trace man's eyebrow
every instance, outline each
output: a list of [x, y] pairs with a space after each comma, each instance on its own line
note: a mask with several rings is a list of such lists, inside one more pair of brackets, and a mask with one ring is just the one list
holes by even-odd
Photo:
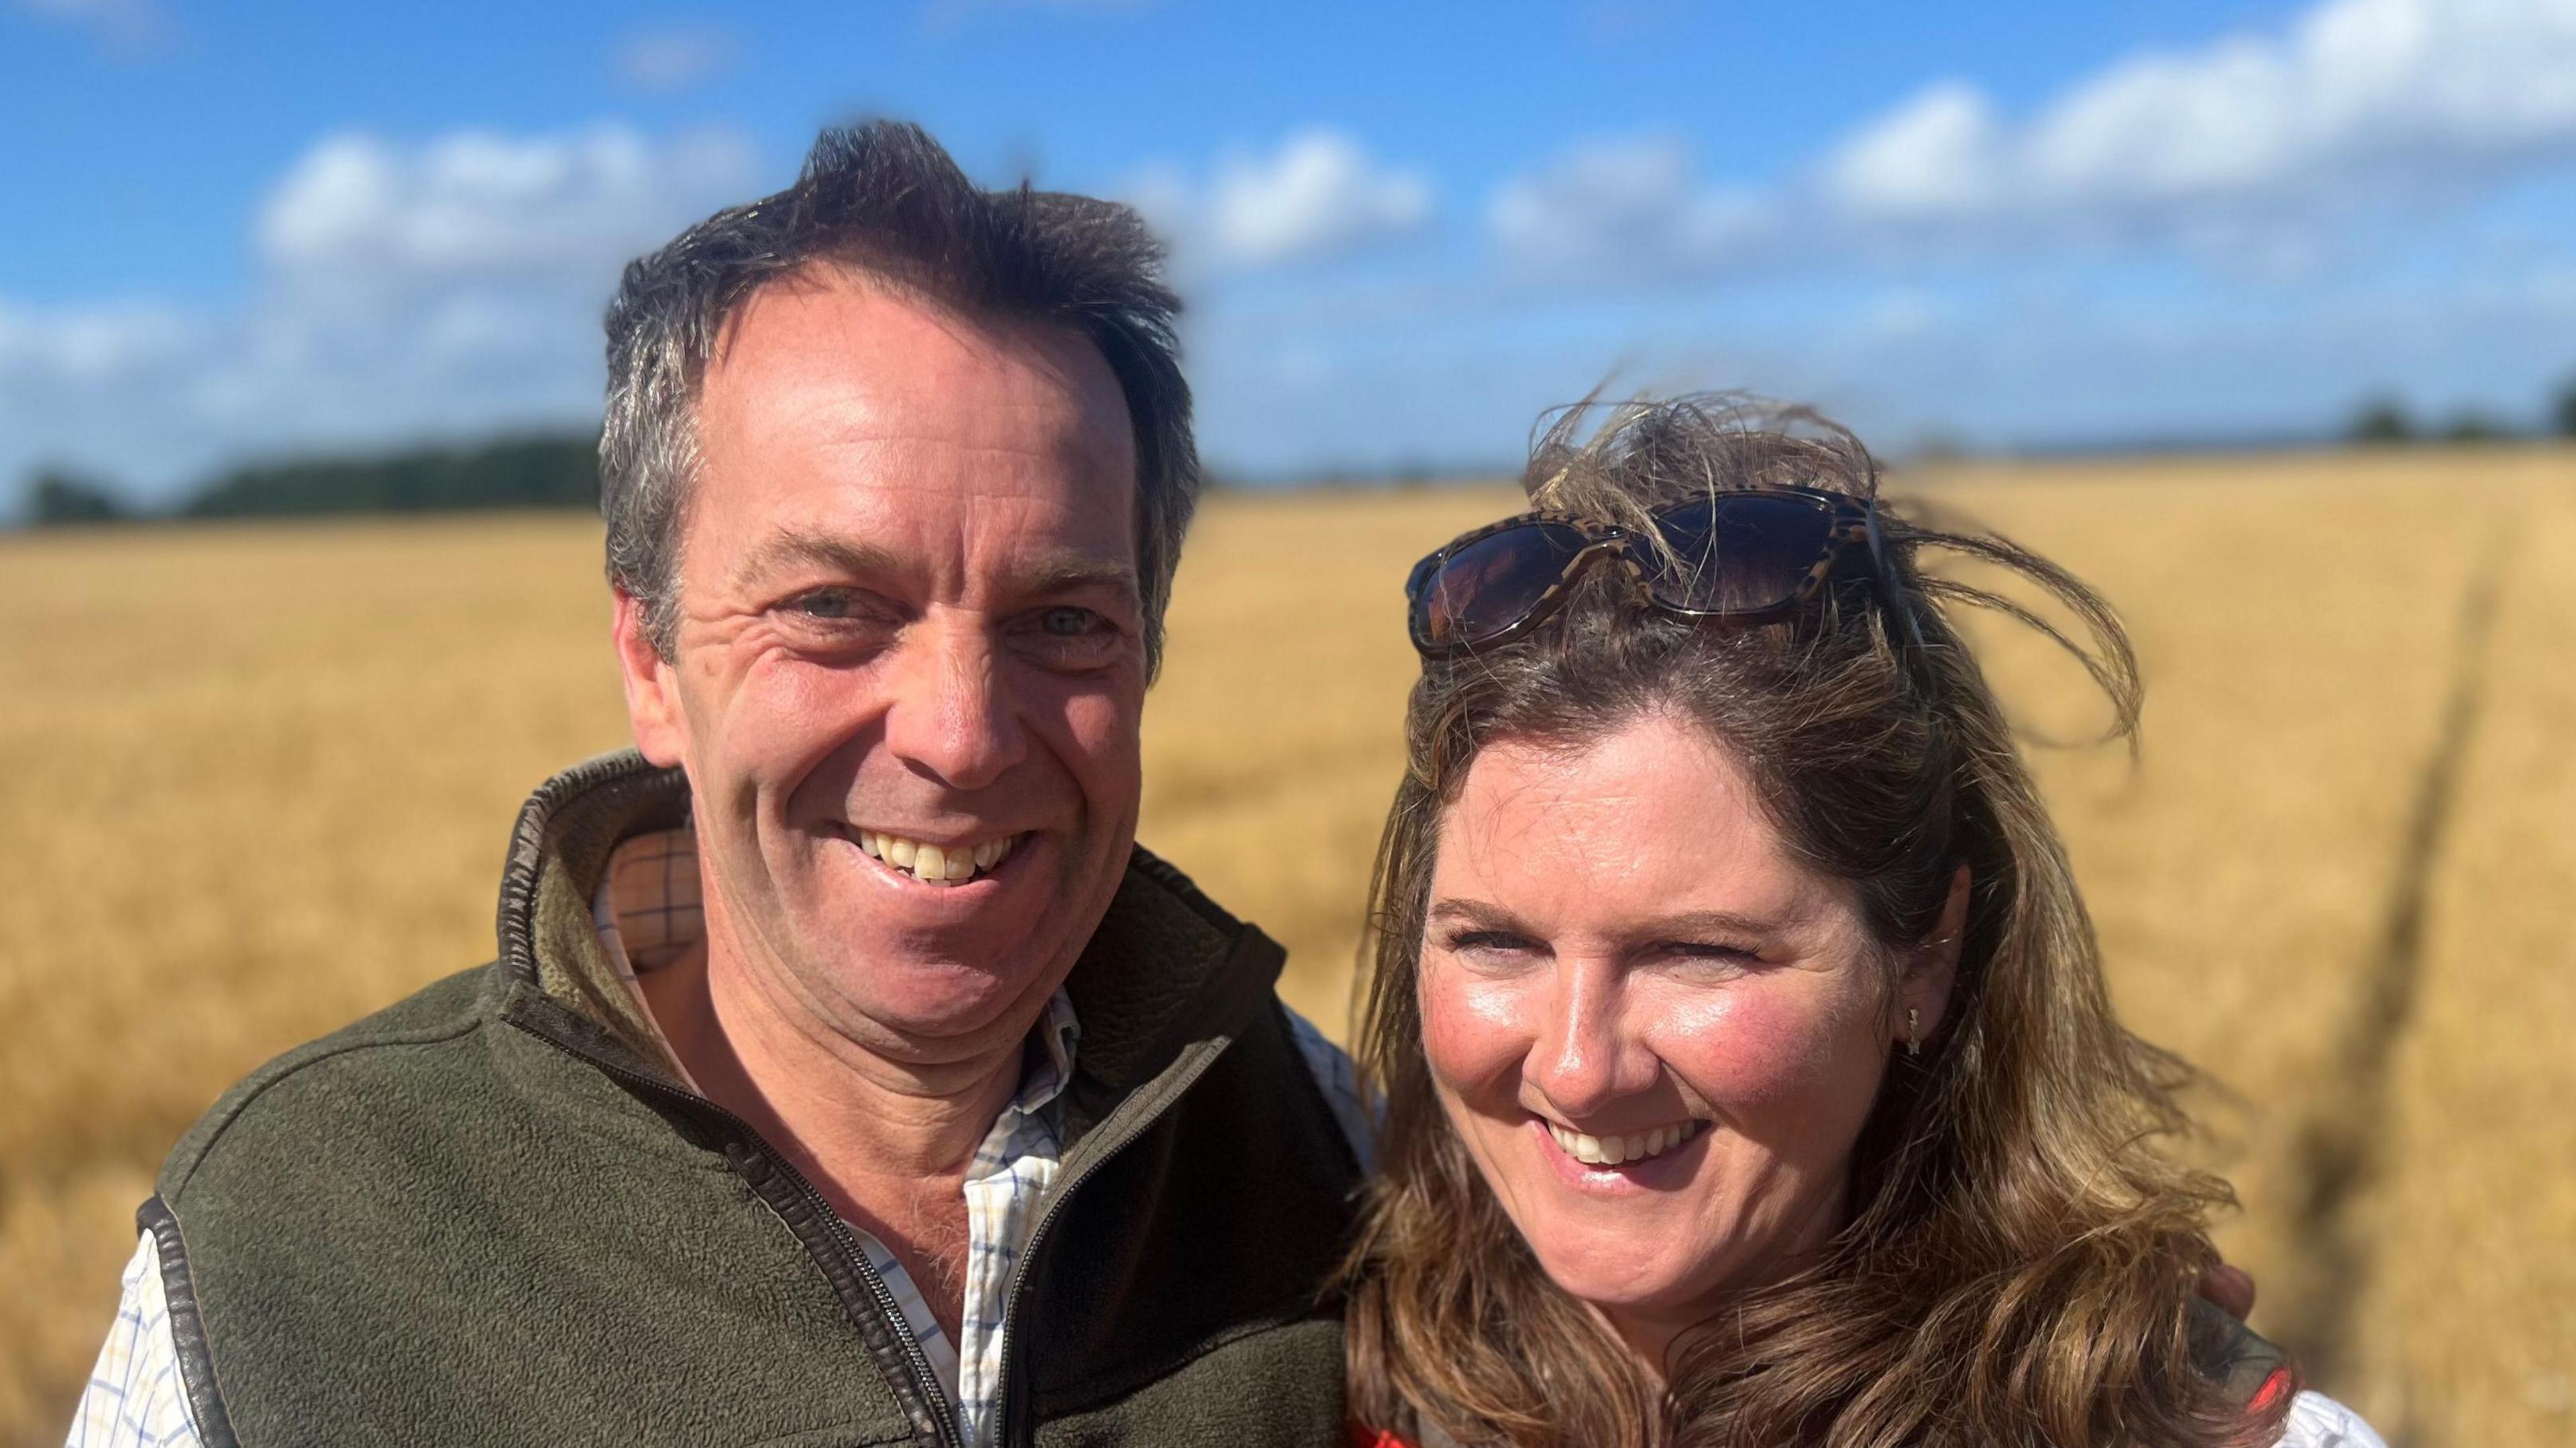
[[1018, 592], [1036, 594], [1068, 593], [1090, 588], [1109, 588], [1133, 598], [1140, 593], [1136, 569], [1130, 564], [1080, 555], [1065, 555], [1046, 560], [1026, 574], [1014, 580]]
[[888, 549], [827, 534], [790, 529], [771, 538], [749, 553], [733, 571], [731, 582], [737, 589], [771, 574], [805, 566], [818, 567], [843, 576], [878, 576], [899, 571], [898, 558]]
[[[818, 568], [839, 577], [883, 577], [907, 572], [907, 566], [897, 553], [878, 545], [806, 530], [785, 530], [753, 550], [734, 571], [731, 580], [738, 590], [772, 574], [804, 567]], [[1019, 595], [1055, 595], [1097, 588], [1109, 588], [1132, 600], [1141, 594], [1136, 571], [1130, 563], [1078, 553], [1045, 556], [1024, 571], [1015, 570], [1001, 580], [1003, 592]]]

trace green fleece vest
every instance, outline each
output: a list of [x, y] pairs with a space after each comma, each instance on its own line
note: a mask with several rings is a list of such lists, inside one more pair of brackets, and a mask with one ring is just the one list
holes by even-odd
[[[502, 888], [499, 958], [269, 1064], [230, 1091], [175, 1148], [140, 1219], [156, 1237], [190, 1401], [208, 1444], [953, 1445], [954, 1415], [884, 1286], [816, 1191], [737, 1118], [671, 1080], [600, 950], [588, 906], [616, 840], [684, 818], [686, 782], [629, 754], [592, 761], [548, 782], [521, 813]], [[1002, 1444], [1341, 1444], [1345, 1433], [1338, 1307], [1322, 1295], [1352, 1219], [1358, 1169], [1273, 994], [1281, 951], [1141, 849], [1067, 985], [1084, 1030], [1064, 1109], [1062, 1171], [1011, 1281]]]

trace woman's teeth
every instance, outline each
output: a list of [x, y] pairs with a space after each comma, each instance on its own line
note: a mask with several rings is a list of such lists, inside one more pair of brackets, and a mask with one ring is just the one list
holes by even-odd
[[1638, 1135], [1597, 1137], [1576, 1132], [1550, 1121], [1544, 1123], [1557, 1144], [1571, 1157], [1588, 1165], [1617, 1166], [1654, 1157], [1691, 1139], [1706, 1123], [1699, 1120], [1688, 1120]]
[[863, 851], [926, 884], [945, 886], [961, 884], [993, 869], [1013, 851], [1016, 835], [971, 846], [942, 846], [880, 832], [858, 830], [853, 833]]

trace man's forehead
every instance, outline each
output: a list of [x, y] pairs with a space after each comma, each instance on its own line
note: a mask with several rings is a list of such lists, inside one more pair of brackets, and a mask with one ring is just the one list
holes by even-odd
[[842, 576], [942, 573], [1020, 589], [1113, 583], [1135, 593], [1136, 447], [1122, 389], [1097, 347], [1070, 329], [980, 323], [907, 293], [827, 274], [778, 282], [745, 304], [701, 390], [694, 535], [714, 545], [707, 562], [738, 582], [788, 569], [825, 569]]
[[1126, 419], [1125, 397], [1103, 353], [1078, 327], [1060, 321], [972, 312], [899, 282], [833, 263], [819, 262], [762, 283], [733, 307], [718, 330], [702, 373], [701, 388], [722, 389], [736, 375], [772, 385], [783, 376], [831, 377], [858, 367], [887, 390], [937, 390], [957, 370], [1005, 367], [1041, 375], [1094, 403], [1114, 400], [1121, 423]]
[[1054, 323], [974, 318], [920, 295], [838, 273], [772, 282], [738, 307], [696, 391], [701, 481], [805, 466], [871, 474], [885, 482], [1010, 487], [1012, 471], [1062, 472], [1101, 502], [1114, 489], [1131, 524], [1139, 453], [1123, 386], [1100, 349], [1077, 329]]

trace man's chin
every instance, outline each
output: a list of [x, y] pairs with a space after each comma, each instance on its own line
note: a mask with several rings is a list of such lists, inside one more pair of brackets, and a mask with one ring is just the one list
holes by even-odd
[[1041, 1014], [1053, 982], [1033, 972], [1015, 971], [1005, 974], [957, 961], [938, 959], [892, 959], [881, 955], [839, 962], [840, 994], [875, 1029], [918, 1041], [971, 1040], [997, 1034], [1015, 1036], [1025, 1033]]
[[1065, 879], [1063, 846], [1052, 836], [1038, 834], [991, 873], [959, 883], [930, 885], [852, 848], [823, 872], [838, 898], [819, 917], [840, 925], [812, 943], [816, 966], [837, 984], [836, 992], [880, 1028], [920, 1037], [951, 1038], [978, 1035], [1011, 1017], [1025, 1030], [1086, 942], [1094, 921], [1072, 930], [1082, 908], [1073, 899], [1084, 883]]
[[837, 984], [838, 993], [884, 1025], [933, 1036], [976, 1032], [1025, 1001], [1036, 1010], [1068, 969], [1079, 947], [1057, 939], [1041, 939], [1028, 930], [983, 930], [975, 925], [995, 922], [967, 922], [944, 929], [892, 931], [863, 927], [818, 944], [816, 964]]

